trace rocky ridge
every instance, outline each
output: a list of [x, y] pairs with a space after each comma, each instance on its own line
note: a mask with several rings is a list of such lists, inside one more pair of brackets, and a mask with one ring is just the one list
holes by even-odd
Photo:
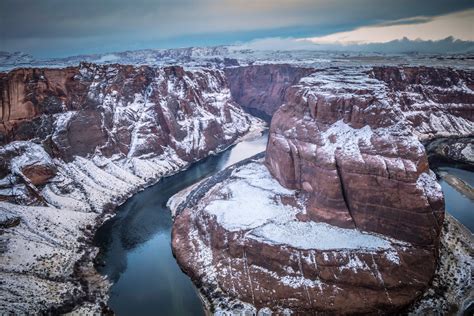
[[432, 139], [438, 136], [473, 137], [474, 125], [471, 115], [474, 105], [471, 74], [460, 71], [443, 72], [437, 69], [390, 68], [364, 70], [345, 70], [331, 69], [303, 79], [289, 90], [286, 103], [277, 111], [272, 121], [266, 160], [272, 174], [286, 187], [300, 189], [308, 195], [308, 215], [311, 220], [323, 221], [342, 227], [354, 227], [386, 235], [420, 245], [436, 245], [443, 219], [444, 205], [441, 190], [429, 168], [427, 156], [420, 139]]

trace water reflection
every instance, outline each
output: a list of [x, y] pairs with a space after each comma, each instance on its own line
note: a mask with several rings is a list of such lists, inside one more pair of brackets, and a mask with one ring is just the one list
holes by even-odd
[[[442, 188], [445, 197], [446, 211], [451, 214], [472, 232], [474, 232], [474, 201], [468, 198], [442, 179], [440, 179], [439, 182]], [[436, 168], [440, 171], [443, 171], [453, 175], [461, 179], [472, 187], [474, 187], [474, 173], [466, 170], [444, 166]]]

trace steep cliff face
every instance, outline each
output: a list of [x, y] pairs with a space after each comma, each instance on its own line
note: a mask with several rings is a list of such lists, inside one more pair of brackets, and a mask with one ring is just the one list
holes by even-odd
[[[72, 79], [78, 74], [78, 68], [67, 68], [65, 69], [21, 69], [7, 73], [0, 73], [0, 86], [1, 94], [0, 105], [1, 109], [0, 114], [0, 144], [4, 144], [14, 140], [27, 140], [42, 132], [37, 130], [43, 128], [46, 123], [38, 119], [43, 114], [50, 115], [73, 109], [82, 102], [79, 100], [74, 104], [75, 96], [84, 96], [86, 87]], [[74, 91], [74, 93], [69, 93], [69, 90]]]
[[49, 70], [37, 69], [21, 69], [5, 75], [0, 79], [2, 91], [2, 138], [4, 143], [19, 140], [39, 139], [47, 144], [49, 150], [64, 159], [69, 160], [76, 155], [85, 156], [98, 150], [105, 155], [121, 154], [130, 157], [152, 154], [162, 154], [168, 146], [185, 159], [201, 158], [210, 150], [231, 144], [248, 126], [248, 120], [230, 96], [224, 74], [219, 70], [187, 71], [180, 67], [157, 68], [124, 66], [100, 66], [83, 63], [79, 68]]
[[387, 86], [390, 96], [399, 107], [404, 116], [415, 130], [418, 137], [422, 140], [444, 137], [453, 137], [472, 136], [474, 133], [472, 128], [474, 119], [474, 71], [464, 71], [446, 68], [416, 67], [375, 67], [369, 73], [370, 77], [383, 81]]
[[357, 227], [421, 245], [436, 245], [443, 220], [444, 206], [441, 190], [429, 169], [426, 151], [419, 140], [439, 136], [472, 136], [474, 125], [470, 118], [474, 107], [472, 85], [469, 74], [457, 71], [416, 68], [390, 68], [358, 69], [329, 69], [306, 78], [288, 91], [287, 103], [278, 110], [273, 118], [266, 160], [272, 174], [286, 187], [303, 190], [308, 196], [308, 217], [316, 221], [323, 221], [342, 227]]
[[[154, 159], [167, 156], [177, 161], [191, 162], [203, 158], [211, 152], [221, 150], [234, 142], [249, 129], [251, 120], [232, 99], [223, 72], [216, 70], [202, 70], [186, 71], [180, 67], [154, 68], [117, 65], [111, 66], [99, 66], [91, 64], [83, 64], [77, 68], [55, 69], [20, 69], [4, 75], [0, 80], [2, 91], [2, 116], [0, 136], [4, 143], [30, 140], [40, 144], [51, 157], [70, 162], [79, 156], [84, 157], [99, 156], [127, 161], [137, 158]], [[9, 150], [2, 157], [2, 175], [8, 176], [15, 151]], [[19, 180], [7, 183], [3, 187], [19, 184]], [[37, 165], [38, 173], [45, 173]], [[8, 194], [3, 193], [3, 199], [7, 198]]]
[[236, 102], [252, 113], [269, 120], [280, 105], [284, 103], [284, 99], [287, 88], [296, 83], [303, 78], [316, 70], [309, 68], [295, 67], [285, 64], [279, 65], [259, 65], [242, 67], [228, 68], [225, 70], [229, 83], [232, 95]]

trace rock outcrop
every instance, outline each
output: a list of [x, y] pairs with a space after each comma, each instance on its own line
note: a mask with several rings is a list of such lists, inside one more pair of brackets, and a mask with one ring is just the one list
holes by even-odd
[[74, 155], [85, 156], [97, 150], [107, 156], [118, 154], [134, 157], [148, 154], [161, 155], [169, 145], [184, 159], [199, 159], [211, 150], [229, 145], [248, 128], [248, 120], [237, 105], [231, 99], [224, 74], [219, 70], [186, 71], [180, 67], [154, 68], [116, 65], [112, 66], [100, 66], [84, 63], [80, 67], [61, 69], [22, 69], [0, 76], [0, 88], [2, 92], [0, 137], [4, 144], [16, 140], [39, 139], [57, 156], [70, 161]]
[[[62, 69], [19, 69], [0, 76], [0, 87], [2, 91], [0, 127], [0, 141], [4, 144], [30, 140], [40, 144], [48, 156], [70, 162], [77, 157], [97, 156], [131, 161], [142, 158], [158, 160], [165, 156], [177, 161], [182, 160], [188, 163], [201, 159], [210, 153], [224, 149], [233, 143], [250, 128], [251, 120], [231, 98], [224, 73], [218, 70], [200, 70], [186, 71], [181, 67], [154, 68], [117, 65], [109, 66], [99, 66], [91, 64], [81, 64], [81, 66]], [[42, 185], [54, 175], [54, 169], [35, 164], [25, 165], [21, 174], [34, 185]], [[0, 172], [4, 178], [12, 171], [10, 160], [23, 153], [5, 148]], [[3, 185], [12, 187], [18, 183], [18, 177], [9, 177], [14, 180]], [[23, 143], [12, 145], [12, 149], [29, 147]], [[17, 191], [11, 191], [12, 196], [7, 200], [18, 200]]]
[[356, 227], [420, 245], [436, 245], [443, 220], [444, 208], [442, 194], [433, 174], [429, 169], [427, 156], [420, 139], [430, 139], [437, 135], [448, 136], [472, 136], [474, 128], [470, 113], [474, 107], [472, 84], [467, 74], [460, 71], [444, 71], [426, 68], [402, 68], [398, 69], [389, 67], [367, 70], [329, 69], [304, 79], [288, 91], [287, 102], [276, 113], [272, 121], [266, 162], [274, 176], [286, 187], [303, 190], [308, 196], [308, 217], [313, 220], [326, 222], [342, 227]]
[[[271, 313], [304, 315], [313, 314], [383, 314], [402, 311], [411, 315], [450, 311], [468, 307], [472, 288], [471, 272], [473, 243], [472, 235], [449, 215], [443, 226], [438, 264], [432, 249], [353, 229], [345, 229], [319, 222], [305, 221], [305, 198], [299, 191], [282, 188], [263, 165], [263, 154], [233, 166], [181, 192], [170, 200], [169, 204], [175, 216], [172, 239], [173, 251], [182, 268], [193, 280], [209, 303], [208, 308], [219, 314], [230, 312], [265, 314]], [[422, 298], [407, 309], [402, 309], [422, 293]], [[435, 279], [430, 288], [424, 291], [435, 270]]]
[[56, 175], [57, 167], [51, 158], [45, 151], [42, 146], [25, 141], [15, 142], [0, 148], [0, 173], [3, 177], [0, 181], [0, 200], [10, 201], [22, 204], [40, 203], [44, 201], [40, 193], [38, 188], [40, 188]]
[[232, 168], [202, 183], [179, 202], [174, 202], [177, 213], [173, 230], [173, 249], [179, 263], [195, 282], [203, 287], [203, 291], [213, 304], [216, 310], [243, 309], [242, 301], [249, 304], [248, 309], [262, 310], [266, 308], [281, 314], [288, 312], [304, 315], [314, 313], [370, 313], [395, 311], [408, 304], [421, 293], [430, 280], [435, 269], [436, 260], [432, 251], [379, 235], [365, 233], [354, 229], [344, 229], [318, 222], [299, 220], [307, 214], [304, 198], [298, 192], [281, 187], [271, 176], [260, 158]]
[[315, 71], [313, 68], [307, 68], [297, 67], [286, 64], [277, 64], [273, 65], [259, 65], [240, 67], [227, 68], [225, 71], [228, 79], [231, 92], [234, 100], [249, 112], [265, 119], [270, 120], [277, 109], [283, 104], [287, 89], [292, 85], [296, 84], [300, 79]]
[[[180, 265], [191, 277], [215, 310], [249, 310], [253, 312], [268, 312], [306, 314], [310, 313], [361, 314], [397, 312], [406, 307], [424, 292], [434, 275], [439, 257], [440, 236], [444, 220], [444, 199], [435, 175], [429, 168], [428, 158], [422, 142], [440, 137], [472, 137], [474, 129], [471, 113], [474, 107], [471, 74], [467, 72], [426, 68], [366, 67], [321, 69], [286, 89], [286, 102], [273, 115], [265, 158], [259, 157], [233, 167], [178, 195], [170, 204], [175, 213], [175, 225], [173, 231], [173, 250]], [[469, 276], [462, 274], [461, 278], [465, 281]]]

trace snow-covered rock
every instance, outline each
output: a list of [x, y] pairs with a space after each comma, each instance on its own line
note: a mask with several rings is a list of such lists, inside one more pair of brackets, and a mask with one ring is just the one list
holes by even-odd
[[[435, 175], [429, 168], [428, 157], [422, 142], [442, 137], [472, 139], [474, 128], [472, 113], [474, 102], [472, 72], [442, 68], [360, 66], [356, 67], [324, 67], [285, 89], [284, 103], [273, 115], [265, 161], [268, 171], [260, 161], [249, 162], [230, 168], [179, 195], [169, 203], [176, 213], [173, 234], [173, 250], [181, 266], [202, 289], [211, 306], [218, 310], [247, 309], [255, 313], [260, 309], [270, 308], [280, 314], [289, 309], [299, 315], [317, 311], [323, 313], [378, 313], [396, 312], [410, 304], [427, 288], [437, 266], [441, 233], [444, 219], [444, 199]], [[251, 104], [257, 99], [270, 104], [270, 100], [253, 91], [244, 99]], [[469, 147], [459, 146], [459, 155], [469, 156]], [[265, 90], [273, 91], [271, 83]], [[280, 83], [275, 79], [276, 91]]]
[[472, 72], [442, 68], [416, 67], [340, 67], [320, 70], [300, 80], [298, 84], [287, 89], [285, 104], [273, 116], [266, 159], [271, 172], [284, 187], [302, 190], [307, 196], [308, 219], [327, 222], [342, 227], [357, 227], [421, 245], [437, 245], [444, 215], [444, 203], [441, 189], [429, 168], [428, 157], [422, 142], [444, 137], [473, 139], [474, 125], [472, 114], [474, 99]]
[[420, 295], [429, 282], [436, 267], [436, 251], [384, 236], [355, 229], [340, 228], [326, 223], [301, 220], [307, 212], [303, 197], [299, 192], [282, 187], [271, 175], [264, 164], [262, 158], [256, 158], [231, 167], [172, 198], [169, 204], [176, 213], [172, 236], [173, 251], [182, 268], [196, 282], [214, 310], [218, 312], [245, 310], [256, 311], [266, 308], [278, 313], [291, 311], [297, 315], [318, 311], [322, 313], [367, 313], [395, 311], [407, 305]]

